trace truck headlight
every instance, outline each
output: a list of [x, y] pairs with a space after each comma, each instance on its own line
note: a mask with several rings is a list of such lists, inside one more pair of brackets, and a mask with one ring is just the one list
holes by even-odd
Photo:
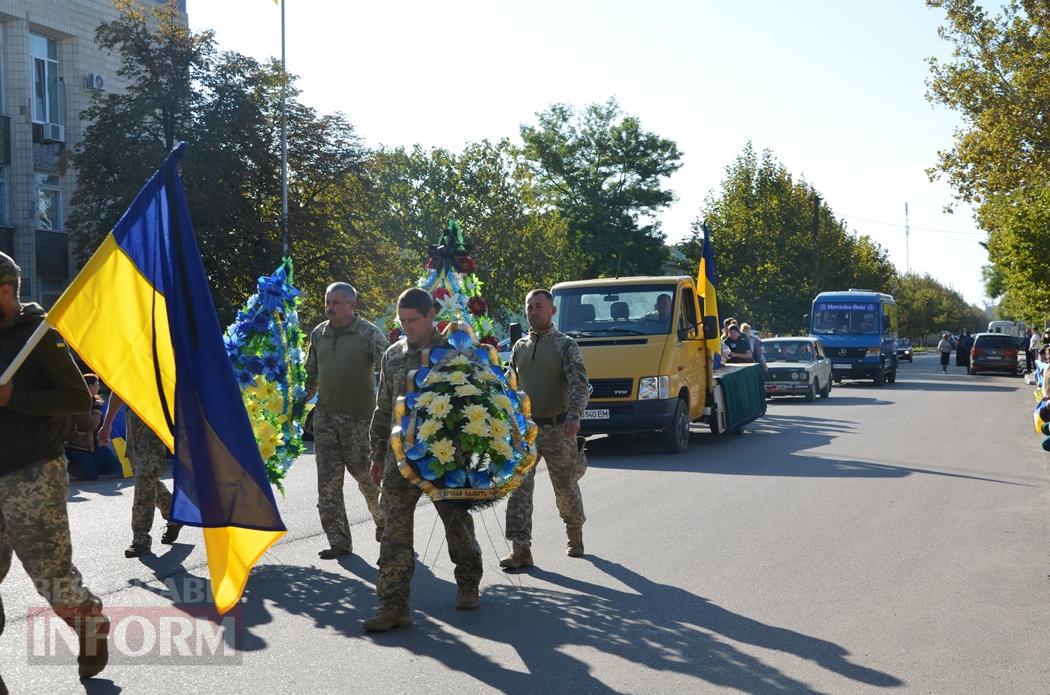
[[669, 391], [669, 376], [651, 376], [641, 378], [639, 381], [638, 400], [668, 399]]
[[868, 347], [865, 354], [867, 358], [873, 357], [878, 358], [881, 353], [881, 348], [877, 347]]
[[791, 372], [791, 379], [794, 380], [800, 380], [805, 377], [804, 373], [793, 372], [792, 374]]

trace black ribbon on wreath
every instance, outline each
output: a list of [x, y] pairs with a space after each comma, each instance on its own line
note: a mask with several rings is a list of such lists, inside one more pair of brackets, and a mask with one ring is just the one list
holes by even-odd
[[454, 220], [449, 220], [447, 226], [440, 239], [438, 244], [432, 244], [428, 246], [429, 259], [426, 268], [440, 270], [445, 269], [467, 274], [472, 273], [476, 270], [476, 264], [470, 255], [471, 247], [465, 243], [461, 225]]

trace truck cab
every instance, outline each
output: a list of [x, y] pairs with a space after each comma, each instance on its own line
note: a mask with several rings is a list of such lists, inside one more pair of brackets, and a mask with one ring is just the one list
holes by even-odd
[[[580, 347], [591, 385], [590, 401], [581, 423], [582, 434], [662, 431], [665, 452], [682, 453], [688, 446], [690, 421], [708, 421], [715, 432], [741, 426], [743, 421], [727, 420], [725, 397], [713, 373], [713, 360], [706, 339], [717, 336], [717, 317], [704, 317], [702, 299], [698, 298], [694, 279], [687, 276], [608, 278], [558, 283], [552, 290], [557, 311], [553, 320], [558, 330], [574, 338]], [[765, 405], [760, 366], [749, 364], [749, 380], [756, 381], [758, 398], [750, 405], [764, 413]]]

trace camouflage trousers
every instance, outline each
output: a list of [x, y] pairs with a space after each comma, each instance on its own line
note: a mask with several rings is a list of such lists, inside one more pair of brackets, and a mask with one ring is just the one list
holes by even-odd
[[[414, 569], [414, 514], [421, 490], [403, 478], [392, 458], [388, 457], [383, 476], [382, 508], [386, 523], [381, 543], [377, 592], [383, 607], [407, 608], [409, 604], [410, 584]], [[474, 588], [479, 586], [483, 571], [480, 547], [476, 540], [473, 519], [467, 509], [454, 503], [438, 501], [434, 506], [444, 526], [449, 556], [455, 567], [456, 586]]]
[[[67, 510], [68, 482], [67, 463], [64, 457], [28, 465], [0, 478], [0, 584], [10, 569], [13, 552], [17, 555], [39, 594], [61, 615], [84, 611], [100, 611], [102, 606], [101, 600], [83, 585], [81, 575], [73, 563], [70, 533]], [[0, 602], [0, 633], [3, 632], [5, 620]]]
[[135, 483], [132, 519], [133, 544], [150, 546], [153, 540], [149, 534], [154, 521], [154, 509], [159, 511], [163, 519], [168, 520], [172, 502], [172, 495], [161, 481], [168, 452], [167, 447], [141, 419], [129, 410], [127, 414], [127, 450], [134, 474]]
[[330, 547], [338, 549], [352, 549], [352, 542], [343, 493], [344, 469], [354, 478], [365, 500], [370, 513], [377, 527], [383, 527], [383, 516], [380, 505], [380, 490], [371, 479], [369, 471], [369, 437], [370, 417], [347, 415], [316, 409], [313, 418], [318, 486], [318, 507], [322, 527], [327, 536]]
[[[578, 482], [586, 472], [587, 464], [583, 437], [566, 437], [563, 425], [540, 425], [536, 443], [538, 454], [546, 463], [560, 516], [567, 527], [582, 527], [585, 521], [582, 497]], [[521, 484], [509, 497], [506, 514], [506, 535], [516, 548], [531, 546], [533, 502], [536, 468], [533, 468], [522, 480]]]

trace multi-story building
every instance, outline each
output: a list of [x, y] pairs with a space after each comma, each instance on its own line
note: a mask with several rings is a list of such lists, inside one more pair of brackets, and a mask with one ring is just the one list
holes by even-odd
[[[100, 49], [94, 41], [96, 27], [119, 16], [112, 0], [0, 0], [0, 215], [0, 249], [14, 257], [23, 270], [22, 298], [49, 306], [68, 284], [73, 267], [64, 220], [79, 175], [70, 164], [70, 154], [81, 140], [86, 124], [79, 118], [94, 93], [125, 88], [117, 73], [120, 59]], [[185, 0], [178, 1], [185, 17]], [[165, 0], [142, 0], [149, 3]]]

